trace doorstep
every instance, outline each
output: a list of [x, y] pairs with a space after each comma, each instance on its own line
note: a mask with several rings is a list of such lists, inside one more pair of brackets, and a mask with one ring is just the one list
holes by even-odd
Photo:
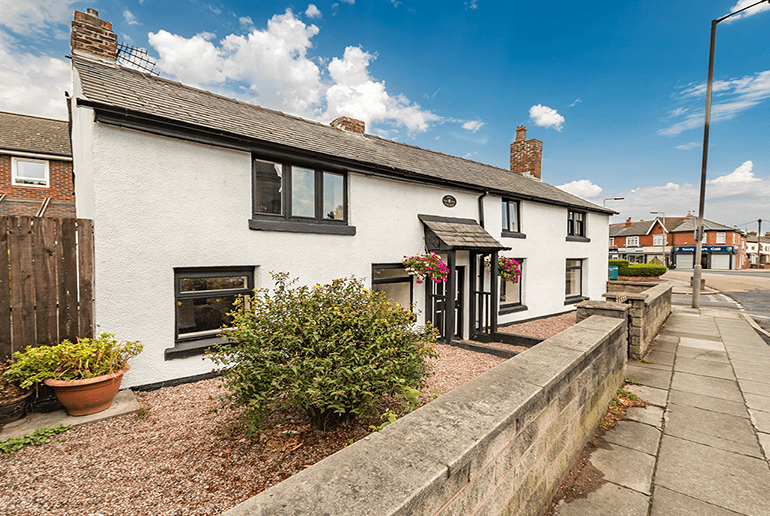
[[140, 407], [131, 389], [125, 389], [118, 392], [110, 407], [103, 411], [85, 416], [69, 416], [65, 409], [47, 413], [32, 413], [19, 420], [5, 425], [0, 432], [0, 442], [16, 437], [20, 437], [32, 433], [36, 430], [45, 427], [54, 427], [60, 424], [76, 426], [95, 422], [114, 417], [138, 412]]

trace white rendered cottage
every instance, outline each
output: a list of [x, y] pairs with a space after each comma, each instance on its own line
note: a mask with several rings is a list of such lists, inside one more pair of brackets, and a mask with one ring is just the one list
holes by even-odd
[[[443, 339], [483, 337], [499, 325], [571, 310], [573, 303], [585, 297], [598, 299], [605, 290], [609, 214], [615, 213], [539, 181], [541, 142], [526, 139], [523, 127], [512, 145], [512, 164], [518, 173], [367, 135], [362, 123], [345, 117], [328, 126], [232, 100], [116, 65], [112, 27], [92, 11], [76, 14], [73, 29], [73, 68], [72, 131], [78, 217], [94, 219], [95, 261], [95, 318], [97, 329], [144, 343], [144, 352], [134, 360], [123, 386], [148, 385], [211, 372], [211, 363], [200, 358], [204, 348], [212, 343], [234, 296], [248, 294], [251, 288], [272, 287], [271, 271], [286, 271], [307, 285], [355, 275], [404, 305], [414, 304], [419, 325], [429, 319], [442, 328]], [[433, 250], [441, 255], [453, 270], [447, 285], [417, 284], [401, 265], [403, 257]], [[496, 270], [498, 253], [521, 260], [523, 275], [518, 285], [490, 280], [497, 272], [483, 266], [486, 257]]]

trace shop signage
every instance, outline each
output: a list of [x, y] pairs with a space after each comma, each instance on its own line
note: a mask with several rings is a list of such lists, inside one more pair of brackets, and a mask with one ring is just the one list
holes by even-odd
[[[732, 253], [737, 251], [737, 248], [734, 246], [702, 246], [702, 253]], [[696, 246], [674, 246], [674, 253], [696, 253]]]
[[619, 248], [618, 247], [617, 252], [622, 253], [643, 253], [643, 249], [641, 248]]

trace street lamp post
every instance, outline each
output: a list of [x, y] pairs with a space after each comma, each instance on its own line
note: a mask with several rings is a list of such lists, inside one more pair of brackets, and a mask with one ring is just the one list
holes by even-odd
[[609, 200], [624, 200], [624, 198], [622, 197], [617, 197], [613, 198], [605, 198], [603, 201], [603, 207], [606, 207], [606, 201]]
[[702, 268], [701, 262], [702, 256], [702, 243], [706, 180], [707, 174], [707, 164], [712, 95], [713, 73], [716, 32], [717, 24], [731, 17], [766, 1], [770, 4], [770, 0], [761, 0], [744, 8], [711, 21], [711, 32], [707, 88], [702, 165], [700, 188], [698, 223], [696, 237], [696, 251], [693, 278], [692, 308], [699, 308]]
[[667, 266], [666, 256], [666, 252], [667, 238], [665, 227], [665, 213], [657, 211], [655, 212], [650, 212], [650, 214], [662, 214], [662, 219], [661, 223], [664, 229], [663, 237], [664, 235], [664, 241], [662, 249], [663, 261], [664, 266]]

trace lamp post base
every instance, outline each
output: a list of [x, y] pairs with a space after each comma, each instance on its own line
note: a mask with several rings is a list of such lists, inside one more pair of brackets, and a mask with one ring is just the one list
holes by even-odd
[[693, 288], [692, 299], [692, 308], [699, 309], [699, 301], [701, 285], [702, 267], [700, 263], [694, 265], [692, 284]]

